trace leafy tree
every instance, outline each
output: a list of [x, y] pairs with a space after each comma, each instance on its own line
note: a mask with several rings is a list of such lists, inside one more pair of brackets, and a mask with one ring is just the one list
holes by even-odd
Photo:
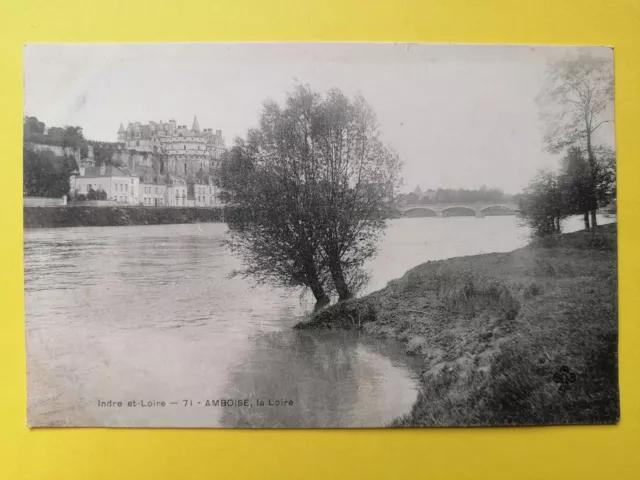
[[561, 232], [561, 221], [569, 215], [569, 210], [566, 204], [566, 197], [562, 182], [554, 173], [548, 171], [544, 171], [539, 173], [531, 182], [520, 199], [520, 213], [535, 235], [540, 236]]
[[616, 185], [616, 154], [614, 150], [607, 145], [600, 145], [593, 148], [594, 155], [596, 160], [595, 166], [596, 188], [596, 193], [599, 207], [606, 207], [615, 202], [617, 186]]
[[56, 156], [53, 152], [45, 151], [37, 152], [25, 146], [23, 150], [23, 190], [25, 196], [50, 197], [58, 197], [68, 194], [70, 189], [70, 185], [69, 180], [72, 173], [77, 170], [77, 164], [73, 158]]
[[82, 128], [78, 126], [67, 126], [63, 128], [59, 127], [50, 127], [45, 135], [45, 124], [41, 122], [35, 117], [31, 117], [25, 116], [23, 121], [24, 137], [24, 142], [39, 143], [63, 147], [80, 148], [86, 148], [87, 143], [84, 137]]
[[570, 147], [567, 154], [563, 160], [563, 173], [561, 176], [565, 198], [565, 206], [568, 214], [574, 215], [579, 214], [584, 216], [585, 229], [589, 229], [589, 214], [591, 207], [591, 196], [592, 192], [591, 175], [591, 170], [588, 162], [582, 150], [577, 147]]
[[83, 135], [83, 131], [82, 127], [76, 126], [66, 126], [63, 133], [63, 147], [79, 148], [85, 146], [86, 142]]
[[[400, 162], [397, 154], [384, 145], [381, 139], [375, 114], [363, 98], [358, 96], [353, 102], [337, 89], [331, 90], [324, 98], [313, 94], [308, 89], [300, 88], [290, 100], [290, 106], [295, 112], [300, 111], [306, 118], [305, 127], [310, 129], [303, 139], [301, 154], [311, 156], [311, 170], [319, 181], [319, 188], [315, 190], [319, 196], [320, 212], [319, 218], [322, 226], [321, 251], [323, 260], [331, 274], [333, 285], [339, 296], [339, 300], [346, 300], [367, 280], [362, 270], [365, 261], [375, 255], [378, 240], [384, 229], [386, 219], [392, 210], [395, 190], [399, 185]], [[314, 102], [318, 102], [317, 112], [313, 112]]]
[[598, 163], [596, 155], [597, 148], [594, 142], [594, 134], [604, 124], [611, 121], [613, 98], [613, 71], [611, 62], [606, 58], [599, 58], [586, 54], [576, 55], [551, 64], [548, 70], [547, 82], [538, 98], [542, 119], [546, 122], [547, 131], [545, 137], [545, 143], [548, 150], [553, 153], [563, 152], [572, 147], [577, 147], [585, 151], [589, 169], [589, 187], [584, 199], [588, 205], [591, 218], [591, 226], [596, 227], [596, 211], [599, 203], [598, 186]]
[[87, 200], [106, 200], [107, 198], [107, 194], [104, 190], [100, 189], [96, 190], [90, 187], [88, 192], [87, 195]]
[[45, 127], [45, 123], [41, 122], [35, 117], [25, 116], [23, 124], [24, 130], [24, 138], [27, 139], [34, 135], [44, 135]]
[[232, 236], [228, 244], [232, 250], [242, 255], [245, 269], [236, 273], [252, 278], [258, 283], [269, 283], [287, 288], [305, 287], [310, 289], [316, 300], [316, 309], [329, 303], [329, 297], [325, 286], [328, 279], [326, 270], [319, 270], [319, 228], [308, 221], [306, 211], [309, 207], [308, 193], [301, 188], [292, 188], [297, 179], [279, 174], [279, 162], [271, 164], [267, 155], [262, 156], [258, 145], [257, 132], [250, 132], [248, 142], [238, 139], [235, 144], [225, 155], [221, 163], [217, 181], [221, 191], [221, 199], [235, 206], [236, 214], [227, 218]]
[[257, 128], [250, 131], [246, 141], [239, 140], [222, 163], [219, 185], [226, 200], [236, 205], [241, 213], [229, 222], [232, 235], [231, 246], [243, 256], [245, 263], [244, 273], [256, 279], [290, 287], [304, 286], [310, 289], [316, 298], [318, 307], [328, 303], [328, 296], [336, 292], [341, 301], [349, 298], [367, 280], [361, 266], [375, 254], [377, 243], [393, 205], [393, 195], [399, 183], [400, 163], [396, 154], [382, 143], [374, 113], [361, 96], [351, 101], [336, 88], [324, 95], [312, 92], [308, 87], [299, 85], [288, 97], [283, 108], [274, 102], [266, 102]]
[[[578, 214], [583, 215], [586, 229], [589, 229], [589, 217], [592, 206], [592, 195], [596, 197], [598, 207], [607, 207], [615, 197], [615, 153], [608, 147], [602, 146], [594, 148], [595, 163], [592, 169], [583, 150], [578, 147], [570, 147], [562, 162], [561, 177], [563, 184], [567, 213], [573, 215]], [[595, 176], [595, 186], [593, 183]]]
[[93, 142], [88, 142], [93, 146], [95, 165], [99, 166], [103, 164], [108, 165], [121, 166], [121, 163], [118, 161], [114, 161], [114, 155], [117, 150], [117, 146], [113, 144], [109, 143], [101, 142]]
[[65, 129], [60, 127], [49, 127], [47, 134], [47, 139], [53, 144], [60, 146], [64, 146]]

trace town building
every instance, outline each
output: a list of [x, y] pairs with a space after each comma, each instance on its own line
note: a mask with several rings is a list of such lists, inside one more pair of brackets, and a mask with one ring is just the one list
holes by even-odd
[[114, 167], [116, 166], [102, 164], [100, 167], [80, 165], [78, 175], [72, 175], [70, 180], [71, 184], [71, 190], [76, 196], [81, 195], [87, 196], [91, 191], [107, 193], [105, 199], [120, 203], [135, 205], [139, 204], [140, 192], [139, 178], [126, 168]]
[[[225, 148], [221, 130], [214, 131], [210, 128], [201, 129], [195, 116], [190, 130], [186, 125], [177, 125], [175, 120], [146, 123], [129, 122], [126, 128], [121, 123], [117, 133], [118, 142], [111, 145], [108, 158], [111, 166], [96, 168], [93, 148], [89, 145], [87, 157], [79, 161], [79, 173], [72, 178], [72, 195], [87, 195], [87, 187], [104, 190], [111, 201], [148, 206], [194, 206], [207, 207], [220, 205], [217, 188], [214, 184], [214, 177]], [[131, 190], [135, 184], [134, 194]], [[130, 181], [123, 181], [125, 177]]]

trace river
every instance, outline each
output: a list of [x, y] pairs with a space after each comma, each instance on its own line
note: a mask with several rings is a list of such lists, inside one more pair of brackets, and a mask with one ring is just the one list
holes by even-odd
[[[418, 392], [417, 365], [413, 364], [399, 345], [353, 333], [295, 331], [290, 328], [314, 305], [310, 299], [266, 286], [254, 287], [241, 278], [228, 275], [242, 264], [221, 245], [228, 229], [224, 223], [154, 226], [69, 228], [25, 230], [25, 287], [29, 424], [35, 426], [244, 427], [381, 427], [410, 410]], [[528, 229], [511, 216], [488, 217], [404, 218], [390, 221], [376, 258], [367, 265], [373, 276], [367, 291], [377, 290], [421, 262], [449, 257], [512, 250], [527, 243]], [[582, 229], [580, 217], [567, 220], [564, 231]], [[220, 402], [228, 400], [249, 404], [222, 407]], [[601, 223], [615, 220], [600, 218]]]

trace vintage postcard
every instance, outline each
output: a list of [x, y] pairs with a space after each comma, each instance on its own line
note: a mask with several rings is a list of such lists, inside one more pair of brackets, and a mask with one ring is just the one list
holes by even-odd
[[613, 424], [619, 421], [616, 184], [612, 49], [605, 47], [503, 46], [482, 45], [255, 43], [251, 44], [33, 44], [24, 48], [24, 260], [29, 426], [287, 428], [420, 427], [585, 424]]

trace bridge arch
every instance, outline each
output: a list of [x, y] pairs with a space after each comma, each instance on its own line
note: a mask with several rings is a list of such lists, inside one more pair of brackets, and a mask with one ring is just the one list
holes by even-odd
[[493, 214], [498, 215], [513, 215], [517, 214], [517, 210], [513, 206], [502, 204], [496, 204], [492, 205], [483, 206], [480, 211], [485, 215], [489, 215]]
[[463, 205], [452, 205], [442, 209], [442, 215], [446, 217], [449, 216], [476, 216], [476, 210], [469, 206]]
[[424, 206], [417, 206], [406, 209], [403, 213], [403, 216], [410, 217], [437, 217], [437, 212], [431, 208]]

